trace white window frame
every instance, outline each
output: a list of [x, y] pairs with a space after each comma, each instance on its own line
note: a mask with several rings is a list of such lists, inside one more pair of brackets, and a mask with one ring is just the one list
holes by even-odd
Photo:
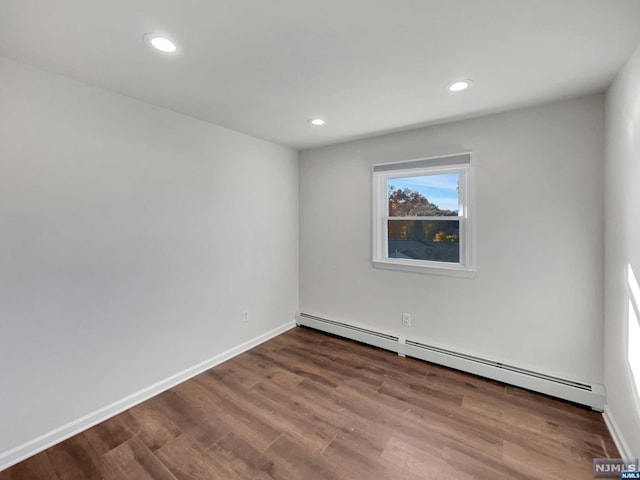
[[[397, 162], [377, 164], [373, 166], [373, 244], [372, 265], [377, 268], [459, 277], [475, 277], [475, 238], [474, 233], [473, 156], [471, 152], [454, 154]], [[389, 217], [388, 180], [394, 178], [442, 174], [455, 173], [459, 174], [459, 203], [458, 216], [445, 217], [441, 216], [399, 217]], [[460, 263], [410, 259], [388, 258], [388, 220], [459, 220]]]

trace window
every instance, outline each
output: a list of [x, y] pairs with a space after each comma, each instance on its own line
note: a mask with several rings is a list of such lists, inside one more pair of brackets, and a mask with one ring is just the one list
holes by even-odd
[[373, 266], [381, 268], [456, 276], [474, 276], [473, 252], [472, 181], [471, 153], [453, 155], [385, 164], [373, 165]]

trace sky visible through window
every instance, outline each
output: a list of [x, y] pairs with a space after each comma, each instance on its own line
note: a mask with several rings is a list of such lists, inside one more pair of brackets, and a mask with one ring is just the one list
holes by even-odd
[[390, 178], [388, 181], [388, 189], [395, 188], [403, 190], [408, 188], [421, 194], [441, 209], [453, 210], [457, 211], [459, 207], [458, 190], [459, 174], [455, 173], [451, 174], [444, 174], [397, 178]]

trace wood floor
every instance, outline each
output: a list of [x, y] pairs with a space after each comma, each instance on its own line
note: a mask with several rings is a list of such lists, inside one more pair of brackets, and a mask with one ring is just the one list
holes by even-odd
[[593, 457], [619, 457], [600, 415], [584, 408], [515, 388], [298, 327], [1, 473], [0, 480], [130, 479], [134, 480], [235, 479], [315, 480], [346, 479], [384, 480], [467, 479], [591, 479]]

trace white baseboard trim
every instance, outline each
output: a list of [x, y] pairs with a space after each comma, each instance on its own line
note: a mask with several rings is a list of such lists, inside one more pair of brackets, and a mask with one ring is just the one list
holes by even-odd
[[233, 348], [160, 381], [126, 397], [55, 429], [5, 452], [0, 453], [0, 472], [40, 452], [120, 413], [195, 376], [295, 327], [295, 321], [290, 321], [262, 335], [256, 337]]
[[622, 459], [630, 459], [634, 458], [628, 444], [625, 439], [613, 414], [608, 405], [604, 405], [603, 418], [608, 429], [620, 454]]

